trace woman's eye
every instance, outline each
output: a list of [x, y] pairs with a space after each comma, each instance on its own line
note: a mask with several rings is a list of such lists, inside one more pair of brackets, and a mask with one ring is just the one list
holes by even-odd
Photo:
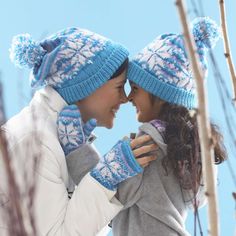
[[118, 86], [117, 89], [119, 90], [121, 90], [125, 87], [121, 86]]

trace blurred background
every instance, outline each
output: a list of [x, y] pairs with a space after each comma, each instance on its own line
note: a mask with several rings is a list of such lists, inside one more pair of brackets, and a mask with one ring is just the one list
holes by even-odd
[[[5, 1], [1, 0], [0, 17], [0, 78], [3, 88], [3, 103], [7, 119], [19, 112], [30, 101], [32, 94], [28, 81], [29, 71], [17, 69], [10, 61], [8, 51], [13, 36], [20, 33], [30, 33], [34, 39], [39, 40], [61, 29], [73, 26], [85, 28], [103, 35], [123, 44], [129, 49], [131, 57], [160, 34], [167, 33], [181, 33], [182, 30], [175, 1], [148, 0], [144, 1], [126, 0], [115, 1], [111, 0], [43, 0], [39, 1], [31, 0], [11, 0]], [[229, 157], [228, 161], [219, 166], [217, 186], [219, 204], [220, 224], [221, 235], [234, 235], [236, 228], [236, 204], [231, 192], [236, 192], [235, 173], [236, 169], [235, 142], [235, 109], [225, 91], [232, 97], [232, 92], [230, 78], [224, 55], [223, 41], [220, 41], [214, 49], [214, 57], [217, 62], [222, 78], [223, 89], [221, 93], [217, 92], [216, 72], [212, 68], [209, 61], [209, 75], [207, 81], [208, 105], [212, 121], [219, 125], [224, 135]], [[99, 138], [94, 142], [102, 154], [109, 150], [116, 141], [131, 132], [137, 132], [139, 124], [136, 120], [135, 111], [131, 104], [124, 104], [118, 113], [113, 130], [108, 130], [101, 128], [97, 128], [96, 133]], [[219, 24], [220, 20], [218, 1], [196, 1], [190, 0], [186, 2], [188, 19], [192, 20], [197, 15], [208, 15]], [[226, 6], [228, 30], [233, 58], [236, 63], [236, 30], [235, 26], [236, 20], [235, 12], [236, 6], [236, 1], [226, 1]], [[207, 212], [206, 207], [200, 210], [200, 217], [203, 235], [207, 235]], [[193, 214], [190, 211], [187, 221], [187, 228], [192, 235], [194, 227]], [[126, 84], [126, 92], [131, 91]], [[234, 132], [230, 134], [229, 125]], [[223, 108], [222, 101], [226, 102]]]

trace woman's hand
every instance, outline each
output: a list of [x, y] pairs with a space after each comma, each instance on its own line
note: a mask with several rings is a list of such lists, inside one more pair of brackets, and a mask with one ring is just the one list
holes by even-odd
[[156, 160], [157, 158], [154, 152], [157, 151], [158, 147], [158, 145], [152, 141], [152, 140], [151, 136], [144, 134], [146, 135], [143, 135], [133, 139], [132, 140], [130, 143], [131, 148], [133, 152], [133, 154], [136, 159], [136, 160], [143, 168], [149, 165], [151, 161]]
[[147, 166], [150, 162], [156, 159], [155, 157], [150, 155], [150, 152], [157, 150], [157, 144], [146, 144], [151, 141], [151, 137], [147, 135], [143, 135], [130, 141], [129, 139], [125, 138], [122, 140], [118, 141], [116, 145], [112, 147], [110, 151], [100, 158], [99, 162], [96, 166], [90, 173], [93, 178], [94, 178], [105, 187], [111, 190], [116, 190], [119, 183], [125, 180], [138, 174], [143, 172], [143, 167]]

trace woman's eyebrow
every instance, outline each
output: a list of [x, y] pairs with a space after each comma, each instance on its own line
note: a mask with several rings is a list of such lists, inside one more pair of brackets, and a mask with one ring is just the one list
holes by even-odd
[[127, 80], [123, 80], [116, 83], [116, 85], [119, 85], [124, 84], [128, 81]]

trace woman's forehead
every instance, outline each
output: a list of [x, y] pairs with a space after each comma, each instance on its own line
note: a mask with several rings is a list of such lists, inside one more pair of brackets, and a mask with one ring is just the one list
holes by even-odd
[[118, 83], [126, 83], [127, 80], [125, 74], [126, 73], [122, 73], [121, 75], [111, 80], [112, 81], [117, 84]]

